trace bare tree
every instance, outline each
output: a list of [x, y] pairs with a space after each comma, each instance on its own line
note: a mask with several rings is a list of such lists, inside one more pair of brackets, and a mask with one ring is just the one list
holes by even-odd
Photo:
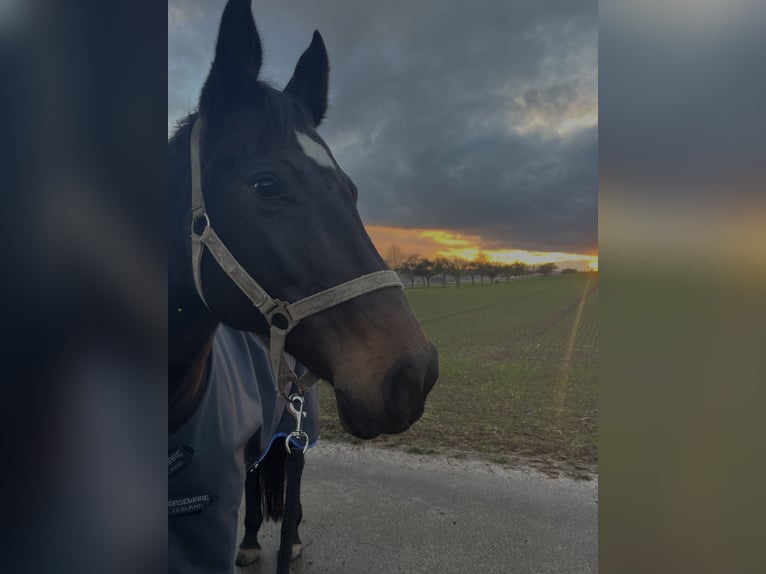
[[431, 288], [431, 279], [434, 275], [434, 263], [430, 260], [426, 258], [418, 260], [415, 270], [416, 275], [422, 277], [424, 280], [424, 282], [429, 289]]
[[501, 263], [490, 262], [486, 267], [485, 273], [490, 277], [490, 283], [493, 283], [495, 278], [499, 276], [503, 271], [503, 264]]
[[412, 254], [407, 257], [401, 266], [401, 272], [409, 277], [410, 281], [411, 288], [414, 288], [415, 283], [415, 279], [418, 275], [418, 265], [420, 261], [420, 257], [416, 254]]
[[476, 273], [478, 273], [480, 277], [480, 282], [483, 284], [484, 275], [487, 275], [487, 273], [491, 264], [491, 260], [489, 256], [485, 253], [479, 252], [473, 262]]
[[471, 277], [471, 284], [475, 286], [475, 277], [478, 272], [477, 265], [475, 261], [467, 261], [466, 273]]
[[528, 267], [524, 262], [516, 261], [511, 264], [509, 268], [509, 272], [512, 277], [519, 277], [524, 275], [528, 273]]
[[545, 277], [549, 275], [558, 268], [555, 263], [545, 263], [537, 266], [537, 272]]
[[471, 264], [471, 262], [462, 258], [454, 257], [446, 261], [447, 271], [455, 280], [456, 287], [460, 287], [462, 278], [468, 270]]
[[389, 268], [397, 272], [402, 272], [402, 266], [407, 259], [407, 255], [405, 253], [396, 243], [392, 243], [388, 250], [384, 259]]
[[438, 257], [434, 260], [434, 264], [433, 271], [435, 277], [442, 276], [442, 286], [446, 288], [446, 276], [449, 270], [449, 262], [444, 256]]

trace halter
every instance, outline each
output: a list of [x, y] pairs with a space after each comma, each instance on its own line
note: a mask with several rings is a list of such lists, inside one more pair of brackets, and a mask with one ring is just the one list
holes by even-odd
[[[202, 255], [205, 247], [227, 275], [251, 301], [269, 324], [269, 354], [277, 393], [287, 400], [290, 387], [295, 383], [301, 395], [312, 385], [320, 378], [308, 371], [299, 378], [286, 360], [284, 354], [286, 338], [289, 332], [303, 319], [367, 293], [387, 287], [403, 287], [397, 274], [390, 270], [383, 270], [364, 275], [291, 303], [273, 298], [252, 278], [231, 253], [213, 229], [205, 207], [202, 189], [200, 154], [200, 135], [202, 123], [199, 116], [192, 126], [191, 140], [192, 204], [191, 233], [192, 267], [195, 286], [199, 296], [209, 309], [202, 289], [201, 264]], [[204, 221], [204, 230], [199, 235], [195, 228], [199, 221]]]

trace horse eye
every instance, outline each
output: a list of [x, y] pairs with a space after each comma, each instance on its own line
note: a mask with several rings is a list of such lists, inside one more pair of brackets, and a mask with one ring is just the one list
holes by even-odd
[[281, 190], [275, 181], [270, 179], [259, 179], [252, 182], [252, 188], [259, 197], [267, 199], [276, 198], [282, 196]]

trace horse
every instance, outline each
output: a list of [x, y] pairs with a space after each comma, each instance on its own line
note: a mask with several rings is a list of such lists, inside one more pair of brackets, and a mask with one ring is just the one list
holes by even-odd
[[[394, 279], [366, 232], [357, 209], [358, 191], [317, 131], [328, 110], [329, 62], [323, 39], [317, 30], [283, 91], [258, 79], [262, 62], [261, 42], [248, 0], [229, 0], [222, 15], [211, 68], [203, 85], [196, 110], [183, 119], [168, 142], [168, 315], [169, 443], [188, 432], [205, 444], [204, 449], [180, 443], [174, 452], [177, 472], [169, 481], [169, 525], [169, 570], [181, 572], [232, 572], [236, 540], [236, 517], [250, 459], [244, 447], [264, 425], [264, 413], [257, 411], [258, 401], [284, 394], [282, 350], [289, 352], [315, 377], [330, 382], [343, 429], [361, 439], [403, 432], [423, 415], [426, 398], [438, 378], [438, 354], [406, 300], [398, 278]], [[249, 353], [248, 340], [231, 335], [227, 345], [218, 345], [214, 339], [220, 324], [261, 337], [270, 345], [266, 358], [279, 393], [257, 393], [235, 367], [245, 364], [255, 379], [263, 374], [262, 364], [238, 362]], [[302, 382], [288, 376], [285, 380], [303, 390]]]

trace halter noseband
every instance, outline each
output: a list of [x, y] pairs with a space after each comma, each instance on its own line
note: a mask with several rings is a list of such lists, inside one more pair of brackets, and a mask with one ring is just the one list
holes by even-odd
[[[193, 278], [198, 295], [207, 306], [202, 287], [201, 260], [205, 246], [218, 264], [263, 315], [268, 323], [270, 332], [269, 341], [270, 361], [275, 378], [276, 390], [282, 397], [287, 398], [291, 384], [295, 383], [302, 394], [319, 379], [314, 373], [308, 372], [298, 378], [284, 357], [284, 350], [287, 334], [303, 319], [372, 291], [389, 287], [403, 287], [397, 274], [390, 270], [383, 270], [364, 275], [291, 303], [272, 298], [247, 272], [231, 253], [213, 229], [205, 207], [202, 189], [200, 154], [200, 135], [202, 123], [198, 116], [192, 127], [191, 145], [192, 198], [191, 241]], [[199, 221], [204, 221], [204, 230], [199, 235], [195, 228]]]

